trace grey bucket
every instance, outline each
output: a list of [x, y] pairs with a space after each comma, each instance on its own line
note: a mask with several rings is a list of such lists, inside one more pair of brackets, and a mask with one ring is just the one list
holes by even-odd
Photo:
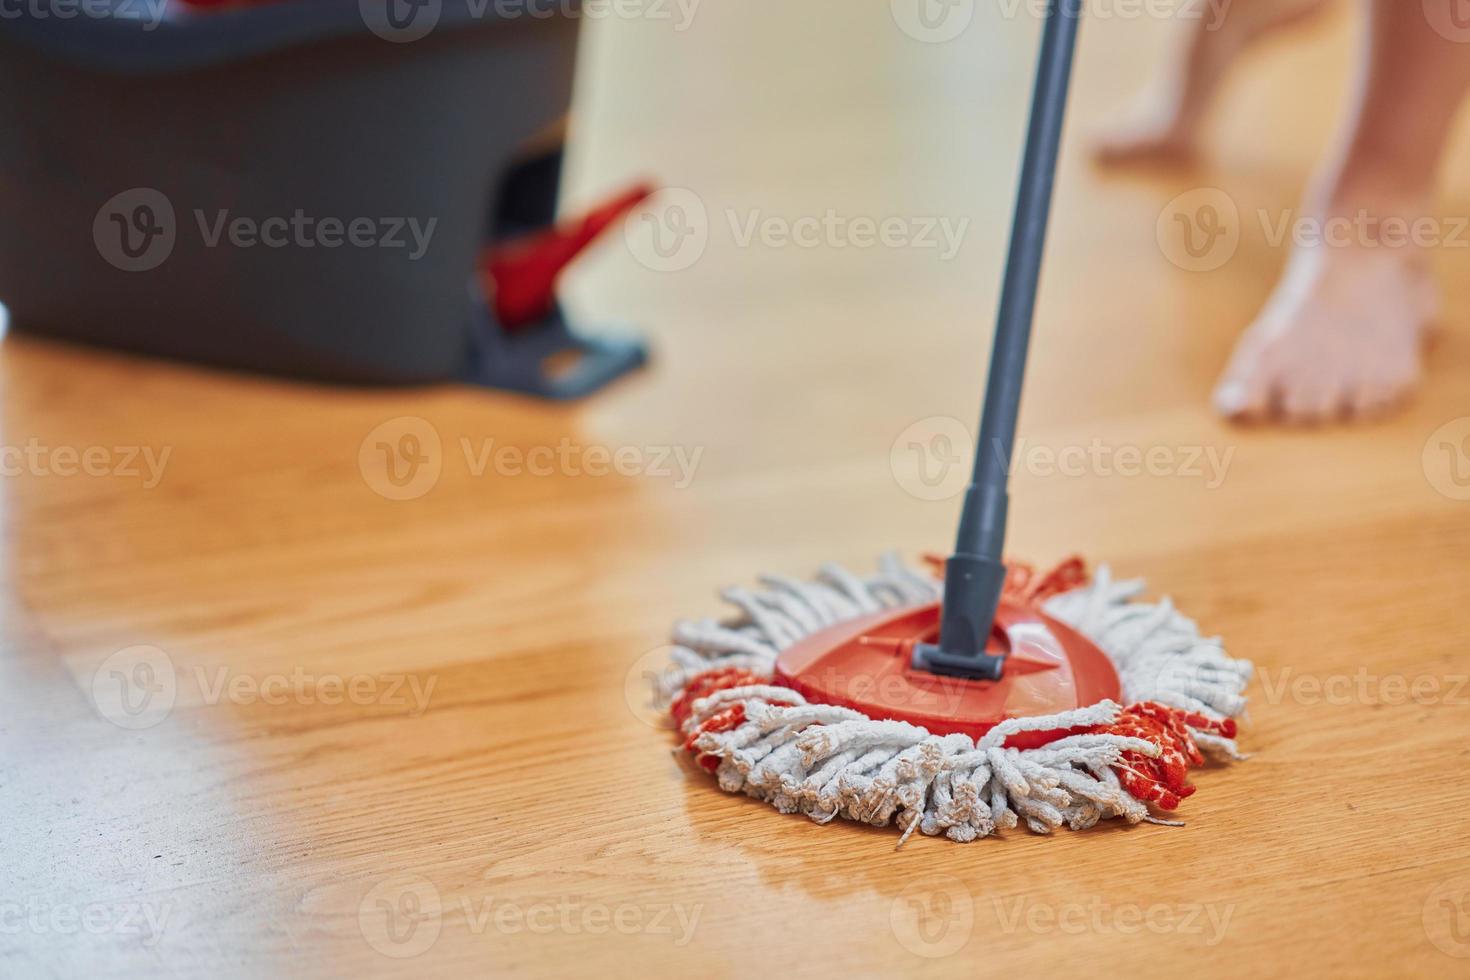
[[[491, 236], [548, 224], [554, 216], [560, 152], [525, 158], [526, 141], [567, 113], [571, 95], [579, 17], [563, 0], [544, 11], [465, 0], [306, 0], [148, 20], [147, 0], [108, 0], [89, 15], [57, 16], [75, 0], [29, 0], [22, 15], [0, 19], [0, 136], [0, 294], [16, 331], [227, 367], [317, 380], [365, 384], [411, 384], [458, 380], [561, 398], [581, 396], [645, 361], [643, 344], [631, 339], [585, 340], [568, 329], [559, 309], [544, 323], [509, 335], [501, 329], [476, 285], [476, 258]], [[576, 351], [569, 371], [547, 373], [548, 357]], [[256, 236], [231, 237], [236, 217], [247, 218]]]

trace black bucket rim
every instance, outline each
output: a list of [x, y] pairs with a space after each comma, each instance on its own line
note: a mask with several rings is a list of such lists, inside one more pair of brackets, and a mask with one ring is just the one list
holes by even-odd
[[[308, 43], [359, 34], [391, 51], [432, 32], [577, 17], [582, 0], [277, 0], [223, 8], [187, 7], [177, 0], [0, 0], [0, 34], [79, 69], [122, 75], [146, 75], [185, 72], [265, 56]], [[416, 23], [412, 29], [374, 29], [369, 20], [392, 4], [408, 2], [424, 8], [434, 16], [427, 29]]]

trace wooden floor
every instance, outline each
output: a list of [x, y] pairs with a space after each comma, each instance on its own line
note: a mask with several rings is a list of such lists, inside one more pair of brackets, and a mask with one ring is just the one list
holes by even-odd
[[[1076, 550], [1148, 579], [1259, 667], [1240, 766], [1200, 773], [1181, 829], [1147, 826], [956, 844], [919, 837], [895, 853], [891, 833], [784, 817], [681, 769], [639, 690], [676, 616], [718, 611], [715, 589], [769, 571], [804, 574], [829, 557], [865, 568], [881, 550], [944, 550], [957, 509], [914, 468], [910, 444], [975, 417], [1037, 25], [982, 5], [958, 41], [924, 44], [899, 31], [886, 5], [809, 2], [700, 6], [688, 31], [654, 20], [588, 24], [574, 138], [572, 206], [645, 172], [692, 193], [707, 211], [707, 248], [688, 269], [658, 272], [647, 238], [613, 239], [571, 283], [571, 306], [586, 319], [623, 317], [647, 327], [658, 348], [653, 368], [584, 404], [561, 408], [468, 389], [346, 392], [222, 375], [9, 337], [0, 350], [0, 444], [57, 448], [147, 448], [163, 474], [110, 454], [107, 476], [63, 476], [34, 463], [0, 482], [4, 537], [0, 724], [0, 975], [80, 976], [1049, 976], [1074, 968], [1155, 976], [1446, 975], [1470, 971], [1470, 500], [1447, 449], [1470, 427], [1470, 279], [1465, 252], [1443, 251], [1447, 331], [1418, 402], [1388, 424], [1307, 432], [1231, 429], [1208, 412], [1207, 386], [1283, 260], [1252, 215], [1292, 207], [1341, 98], [1349, 20], [1256, 56], [1226, 94], [1203, 170], [1105, 175], [1086, 164], [1080, 138], [1148, 72], [1169, 24], [1104, 18], [1087, 25], [1022, 428], [1031, 452], [1013, 480], [1012, 550], [1045, 563]], [[919, 247], [741, 244], [748, 221], [825, 216], [970, 221], [957, 255]], [[1166, 202], [1199, 186], [1227, 190], [1246, 225], [1235, 257], [1210, 273], [1177, 268], [1155, 237]], [[1160, 448], [1172, 469], [1131, 477], [1091, 463], [1083, 476], [1048, 473], [1045, 450]], [[404, 486], [386, 479], [378, 445], [413, 448], [429, 459]], [[601, 450], [623, 450], [624, 474], [592, 475]], [[1470, 209], [1470, 182], [1446, 188], [1446, 214]], [[1213, 451], [1223, 474], [1189, 463]], [[1463, 138], [1447, 173], [1465, 173]]]

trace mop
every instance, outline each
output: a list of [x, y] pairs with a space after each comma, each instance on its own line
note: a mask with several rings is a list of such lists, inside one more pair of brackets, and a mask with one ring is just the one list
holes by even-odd
[[741, 792], [822, 824], [840, 818], [901, 829], [900, 846], [916, 831], [965, 843], [1022, 824], [1035, 833], [1089, 828], [1106, 819], [1175, 824], [1154, 814], [1175, 810], [1194, 790], [1187, 771], [1210, 760], [1238, 759], [1235, 719], [1244, 709], [1251, 664], [1231, 657], [1167, 600], [1146, 602], [1141, 581], [1116, 581], [1105, 564], [1090, 575], [1075, 557], [1044, 573], [1001, 559], [1008, 503], [1007, 482], [1081, 0], [1053, 0], [1048, 6], [972, 481], [964, 498], [955, 551], [933, 578], [888, 554], [869, 578], [829, 563], [809, 582], [767, 575], [757, 589], [729, 588], [722, 595], [738, 612], [731, 618], [682, 621], [674, 626], [671, 662], [658, 681], [685, 751], [728, 792]]

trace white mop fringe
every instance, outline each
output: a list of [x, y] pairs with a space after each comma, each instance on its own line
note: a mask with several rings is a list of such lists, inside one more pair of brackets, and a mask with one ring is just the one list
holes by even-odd
[[[743, 703], [745, 720], [729, 730], [701, 732], [691, 743], [697, 757], [719, 760], [715, 772], [720, 788], [767, 801], [782, 813], [803, 813], [821, 824], [838, 817], [884, 827], [893, 822], [903, 831], [899, 846], [916, 830], [965, 843], [1020, 824], [1042, 834], [1058, 828], [1087, 829], [1108, 818], [1156, 822], [1146, 801], [1129, 792], [1113, 767], [1126, 764], [1124, 752], [1158, 759], [1162, 750], [1153, 740], [1108, 733], [1073, 735], [1034, 749], [1006, 748], [1003, 742], [1017, 732], [1112, 725], [1123, 710], [1112, 701], [1050, 716], [1007, 720], [976, 742], [963, 734], [940, 736], [904, 722], [872, 719], [853, 709], [812, 703], [788, 687], [762, 684], [721, 690], [695, 701], [682, 729], [687, 737], [718, 712]], [[1143, 581], [1115, 581], [1104, 564], [1088, 585], [1049, 599], [1043, 609], [1088, 637], [1115, 662], [1126, 703], [1155, 702], [1222, 722], [1244, 711], [1252, 664], [1227, 656], [1218, 638], [1207, 638], [1168, 601], [1142, 602]], [[674, 627], [671, 663], [660, 678], [660, 697], [674, 701], [693, 678], [709, 670], [736, 667], [769, 678], [779, 651], [823, 627], [870, 612], [939, 599], [942, 586], [889, 554], [881, 557], [877, 574], [863, 579], [835, 564], [823, 565], [813, 582], [767, 575], [760, 590], [728, 588], [722, 596], [740, 610], [735, 620], [683, 620]], [[1191, 726], [1189, 732], [1202, 753], [1215, 760], [1242, 758], [1233, 739]]]

